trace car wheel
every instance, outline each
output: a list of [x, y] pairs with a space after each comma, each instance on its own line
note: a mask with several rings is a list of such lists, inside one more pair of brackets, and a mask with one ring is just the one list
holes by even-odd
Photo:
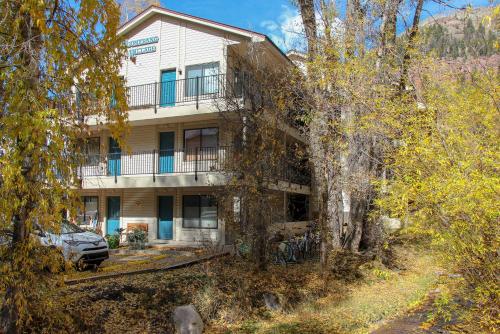
[[82, 271], [84, 270], [86, 265], [83, 260], [79, 259], [81, 260], [79, 260], [75, 263], [75, 267], [77, 271]]

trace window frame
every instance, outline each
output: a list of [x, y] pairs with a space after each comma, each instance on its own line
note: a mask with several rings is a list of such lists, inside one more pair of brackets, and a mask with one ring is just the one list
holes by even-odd
[[[191, 128], [183, 130], [183, 141], [184, 161], [192, 161], [195, 159], [188, 159], [188, 155], [186, 152], [187, 147], [186, 146], [186, 131], [190, 131], [197, 130], [200, 132], [200, 140], [199, 145], [195, 147], [198, 148], [198, 161], [218, 160], [219, 138], [219, 127], [206, 127], [202, 128]], [[217, 129], [217, 138], [215, 146], [205, 146], [207, 147], [202, 146], [203, 138], [203, 130], [207, 130], [210, 129]], [[208, 157], [202, 153], [203, 149], [207, 149], [208, 148], [216, 150], [213, 158]], [[195, 154], [190, 154], [189, 156], [195, 156]]]
[[[311, 200], [309, 195], [302, 194], [296, 193], [287, 193], [287, 211], [286, 222], [293, 223], [298, 222], [309, 221], [310, 215], [310, 202]], [[298, 213], [298, 209], [292, 206], [297, 203], [300, 197], [303, 197], [304, 202], [304, 206], [299, 210], [303, 210], [302, 219], [293, 216]]]
[[[85, 166], [98, 166], [101, 160], [101, 155], [100, 150], [101, 146], [100, 137], [96, 136], [98, 137], [89, 137], [85, 139], [83, 143], [84, 153]], [[96, 142], [92, 144], [97, 144], [97, 153], [95, 154], [90, 154], [90, 149], [89, 151], [91, 141], [95, 141]], [[90, 158], [94, 156], [94, 159]]]
[[[204, 78], [207, 78], [220, 75], [220, 61], [211, 62], [198, 64], [186, 65], [185, 68], [185, 96], [190, 98], [202, 95], [219, 94], [219, 83], [217, 79], [214, 91], [206, 91], [205, 85], [206, 85]], [[192, 80], [197, 78], [201, 78], [200, 89], [196, 95], [196, 87], [191, 87]], [[207, 75], [205, 73], [206, 69], [214, 68], [209, 65], [217, 65], [217, 74]], [[201, 72], [201, 76], [189, 77], [189, 70], [195, 70], [200, 68]], [[209, 83], [207, 87], [211, 87], [211, 83]]]
[[[185, 229], [196, 229], [213, 230], [217, 230], [219, 221], [218, 222], [219, 216], [219, 207], [217, 202], [214, 197], [215, 196], [202, 194], [203, 195], [182, 195], [182, 228]], [[210, 201], [211, 199], [215, 201], [216, 213], [215, 227], [203, 227], [202, 224], [201, 215], [202, 207], [201, 202], [202, 204], [202, 197], [208, 198]], [[197, 197], [198, 203], [198, 226], [196, 227], [190, 226], [186, 227], [185, 225], [186, 209], [185, 204], [186, 200], [186, 197]]]
[[[83, 211], [77, 216], [82, 217], [83, 220], [78, 222], [79, 225], [85, 225], [87, 222], [86, 218], [87, 218], [87, 215], [86, 204], [90, 202], [85, 199], [92, 198], [96, 199], [96, 213], [94, 217], [91, 218], [95, 218], [98, 223], [99, 219], [99, 215], [100, 217], [99, 210], [99, 196], [97, 195], [83, 195], [85, 196], [81, 196], [81, 198], [83, 205]], [[88, 217], [91, 217], [90, 214]]]

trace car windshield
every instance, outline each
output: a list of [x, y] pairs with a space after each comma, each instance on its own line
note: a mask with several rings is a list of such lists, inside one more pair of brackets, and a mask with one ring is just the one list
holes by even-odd
[[68, 222], [64, 221], [61, 226], [61, 234], [81, 233], [84, 232], [83, 230], [76, 225]]

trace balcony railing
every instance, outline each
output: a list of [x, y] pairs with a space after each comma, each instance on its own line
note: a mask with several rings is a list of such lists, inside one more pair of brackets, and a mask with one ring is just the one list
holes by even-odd
[[[112, 153], [101, 155], [89, 155], [85, 157], [85, 163], [79, 167], [77, 172], [79, 178], [92, 177], [114, 177], [116, 182], [119, 176], [144, 175], [151, 175], [155, 181], [157, 176], [191, 173], [197, 178], [198, 173], [215, 172], [222, 172], [227, 166], [226, 162], [233, 157], [233, 147], [229, 146], [220, 146], [217, 147], [186, 148], [182, 150], [166, 149], [168, 150], [156, 150], [128, 153]], [[302, 185], [306, 185], [310, 184], [310, 179], [307, 173], [301, 171], [288, 165], [288, 166], [282, 169], [281, 175], [277, 175], [277, 179], [283, 180]]]
[[[226, 74], [217, 74], [219, 75], [206, 76], [161, 82], [157, 82], [127, 87], [128, 105], [130, 109], [166, 107], [170, 107], [181, 104], [194, 103], [197, 108], [200, 101], [217, 99], [224, 96], [228, 84]], [[237, 91], [240, 84], [236, 78], [231, 83]]]
[[192, 148], [181, 150], [167, 149], [169, 150], [157, 150], [128, 153], [111, 153], [103, 155], [89, 155], [85, 157], [86, 162], [80, 167], [78, 173], [79, 177], [106, 176], [139, 175], [164, 175], [180, 173], [216, 172], [222, 170], [223, 165], [231, 151], [230, 147], [210, 147]]

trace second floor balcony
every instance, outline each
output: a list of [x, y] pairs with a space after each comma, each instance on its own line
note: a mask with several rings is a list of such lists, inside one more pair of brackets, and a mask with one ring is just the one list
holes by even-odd
[[[186, 148], [179, 150], [174, 149], [162, 150], [156, 150], [126, 153], [120, 152], [96, 155], [87, 155], [85, 158], [85, 163], [79, 167], [77, 173], [79, 178], [100, 177], [106, 177], [115, 178], [115, 183], [120, 176], [143, 176], [148, 175], [154, 177], [168, 175], [177, 175], [192, 174], [196, 179], [200, 173], [219, 173], [227, 171], [229, 159], [233, 159], [235, 156], [233, 147], [229, 146], [219, 146], [217, 147], [204, 147]], [[276, 178], [278, 180], [285, 181], [301, 185], [310, 185], [310, 176], [306, 169], [293, 168], [290, 164], [284, 163]]]
[[243, 81], [236, 76], [230, 77], [223, 74], [206, 76], [199, 76], [191, 78], [172, 80], [168, 80], [139, 85], [127, 86], [126, 88], [129, 110], [139, 109], [165, 107], [173, 107], [178, 105], [193, 104], [198, 108], [200, 102], [222, 98], [227, 96], [236, 97], [242, 96], [243, 88]]
[[85, 158], [85, 163], [79, 167], [78, 176], [83, 177], [110, 176], [114, 177], [136, 175], [154, 175], [207, 172], [221, 172], [223, 165], [231, 153], [231, 148], [226, 146], [218, 147], [206, 147], [177, 150], [173, 149], [144, 151], [140, 152], [122, 153], [124, 152], [95, 155], [87, 155]]

